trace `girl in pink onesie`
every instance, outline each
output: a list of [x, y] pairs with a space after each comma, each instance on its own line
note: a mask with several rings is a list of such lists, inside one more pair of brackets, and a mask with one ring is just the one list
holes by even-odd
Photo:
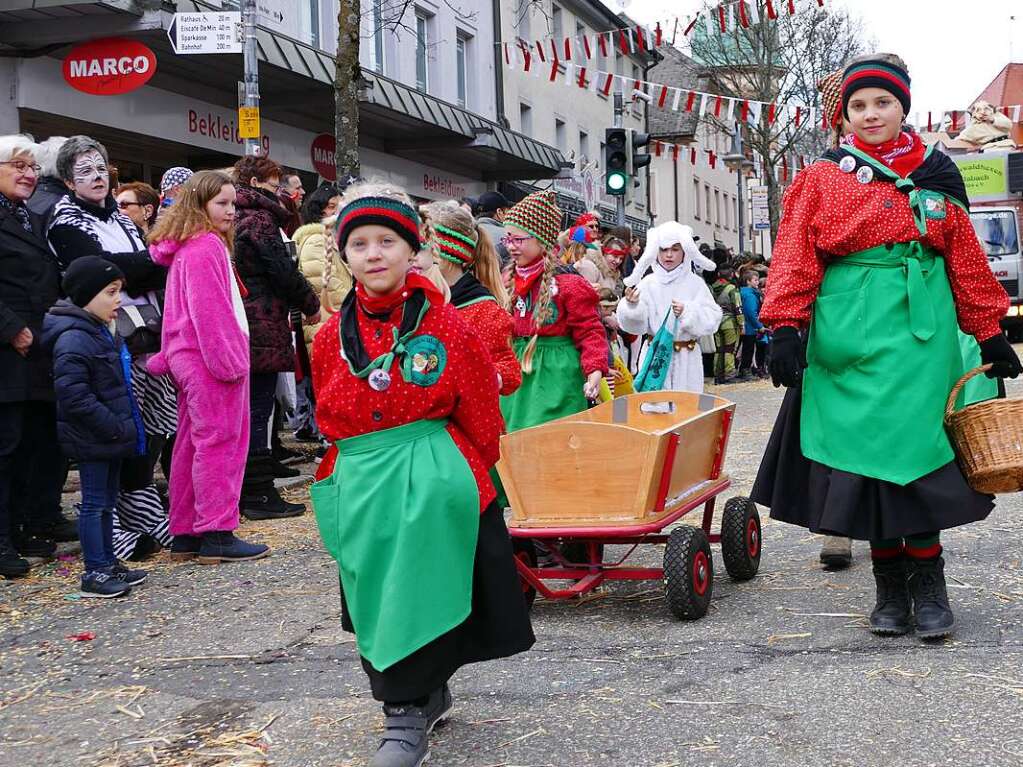
[[172, 458], [170, 497], [170, 531], [174, 538], [171, 555], [182, 560], [196, 557], [203, 564], [264, 558], [269, 552], [268, 546], [248, 543], [232, 535], [239, 523], [239, 500], [249, 440], [249, 351], [248, 326], [242, 300], [242, 287], [232, 264], [231, 253], [236, 193], [230, 177], [218, 171], [202, 171], [190, 177], [177, 200], [161, 217], [150, 236], [152, 260], [169, 268], [163, 319], [161, 351], [149, 361], [149, 372], [159, 375], [170, 374], [179, 390], [178, 411], [179, 427]]

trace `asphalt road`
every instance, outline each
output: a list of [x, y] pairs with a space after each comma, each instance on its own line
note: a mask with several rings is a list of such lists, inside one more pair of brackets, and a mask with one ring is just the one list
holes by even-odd
[[[463, 669], [451, 682], [456, 704], [453, 720], [434, 734], [432, 764], [480, 767], [721, 765], [759, 767], [823, 765], [1023, 765], [1023, 603], [1021, 498], [1007, 495], [987, 521], [945, 536], [952, 598], [961, 627], [951, 641], [927, 646], [913, 637], [882, 639], [868, 633], [864, 617], [872, 606], [873, 588], [865, 546], [858, 545], [852, 570], [825, 574], [817, 564], [819, 540], [799, 529], [765, 521], [763, 563], [757, 579], [739, 585], [728, 580], [717, 551], [712, 611], [701, 621], [680, 624], [669, 615], [657, 582], [615, 585], [582, 602], [537, 602], [532, 614], [538, 641], [533, 651], [511, 659]], [[213, 568], [156, 559], [149, 582], [124, 601], [75, 601], [77, 563], [58, 562], [43, 566], [29, 579], [0, 584], [0, 765], [154, 765], [310, 767], [365, 764], [379, 735], [379, 711], [358, 664], [352, 638], [340, 631], [336, 567], [321, 548], [311, 515], [283, 523], [243, 524], [243, 533], [274, 545], [274, 556], [259, 562]], [[727, 464], [739, 492], [749, 489], [781, 395], [765, 383], [730, 386], [723, 393], [738, 402], [737, 419]], [[642, 559], [655, 564], [661, 553], [651, 546]]]

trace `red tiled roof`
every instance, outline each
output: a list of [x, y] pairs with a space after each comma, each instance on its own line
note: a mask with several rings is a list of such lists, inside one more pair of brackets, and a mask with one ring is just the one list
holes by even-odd
[[995, 106], [1009, 106], [1023, 104], [1023, 63], [1008, 63], [976, 99], [987, 101]]

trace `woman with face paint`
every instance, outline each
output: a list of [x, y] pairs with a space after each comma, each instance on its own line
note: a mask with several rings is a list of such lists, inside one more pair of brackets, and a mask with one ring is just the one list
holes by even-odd
[[[166, 284], [166, 269], [153, 262], [146, 247], [144, 235], [130, 217], [121, 211], [111, 191], [107, 152], [102, 144], [86, 135], [69, 137], [58, 151], [56, 169], [70, 191], [54, 208], [47, 232], [48, 239], [63, 274], [75, 259], [85, 256], [96, 256], [115, 264], [125, 277], [120, 306], [142, 312], [147, 307], [160, 307], [160, 295]], [[153, 470], [166, 442], [177, 430], [176, 393], [170, 378], [153, 376], [146, 371], [147, 352], [156, 351], [156, 346], [142, 348], [129, 340], [127, 345], [132, 351], [132, 386], [144, 423], [147, 441], [147, 454], [140, 459], [129, 462], [122, 471], [121, 486], [115, 517], [115, 552], [119, 558], [143, 557], [153, 552], [157, 545], [168, 546], [171, 541], [166, 510], [153, 480]]]
[[[910, 77], [902, 60], [886, 53], [855, 60], [843, 72], [840, 108], [852, 131], [820, 160], [798, 174], [787, 193], [760, 320], [774, 331], [770, 369], [775, 384], [789, 388], [751, 496], [771, 508], [772, 517], [823, 533], [870, 541], [877, 596], [869, 627], [878, 635], [899, 635], [915, 630], [922, 640], [950, 636], [955, 626], [944, 579], [940, 531], [986, 518], [993, 508], [993, 497], [973, 491], [963, 477], [944, 429], [943, 416], [948, 394], [968, 366], [960, 344], [959, 330], [978, 339], [980, 360], [993, 365], [988, 376], [1018, 377], [1022, 366], [998, 325], [1008, 307], [1007, 295], [993, 275], [969, 219], [967, 192], [957, 167], [947, 156], [928, 147], [903, 123], [910, 106]], [[808, 347], [799, 337], [807, 329]]]

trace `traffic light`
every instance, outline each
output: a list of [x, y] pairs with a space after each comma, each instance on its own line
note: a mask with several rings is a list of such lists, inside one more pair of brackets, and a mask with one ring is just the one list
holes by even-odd
[[628, 131], [623, 128], [607, 128], [605, 134], [604, 166], [605, 170], [605, 189], [607, 194], [619, 196], [625, 194], [629, 179], [628, 164], [629, 160], [628, 139]]
[[637, 152], [637, 150], [647, 146], [651, 138], [649, 134], [636, 132], [630, 132], [629, 151], [629, 163], [628, 170], [629, 176], [635, 178], [639, 169], [645, 167], [651, 163], [651, 154], [644, 152]]

